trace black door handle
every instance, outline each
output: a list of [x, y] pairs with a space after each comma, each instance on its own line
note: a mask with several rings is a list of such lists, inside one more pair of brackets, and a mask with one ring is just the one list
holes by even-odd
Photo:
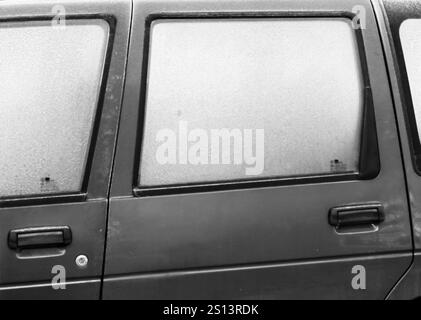
[[378, 203], [374, 203], [370, 204], [352, 205], [331, 208], [329, 214], [329, 224], [337, 228], [352, 226], [361, 226], [381, 223], [385, 218], [384, 214], [384, 210], [382, 205]]
[[66, 246], [70, 244], [72, 240], [72, 234], [71, 229], [67, 226], [53, 226], [49, 227], [38, 227], [10, 230], [8, 237], [8, 244], [9, 248], [14, 250], [31, 249], [39, 248], [60, 247]]

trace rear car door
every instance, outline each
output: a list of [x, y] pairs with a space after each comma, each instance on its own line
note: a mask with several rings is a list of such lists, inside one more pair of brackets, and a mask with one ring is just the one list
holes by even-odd
[[420, 126], [421, 94], [420, 84], [421, 74], [420, 60], [421, 50], [421, 2], [414, 0], [401, 1], [389, 0], [375, 1], [378, 14], [384, 17], [382, 29], [383, 37], [389, 40], [390, 45], [386, 47], [396, 110], [402, 144], [402, 149], [408, 186], [410, 208], [412, 219], [415, 250], [414, 251], [414, 262], [411, 268], [389, 297], [393, 299], [412, 299], [421, 297], [421, 199], [420, 195], [421, 189], [421, 161]]
[[0, 85], [0, 172], [0, 299], [27, 298], [64, 298], [99, 299], [103, 262], [109, 184], [123, 85], [130, 19], [131, 2], [126, 0], [108, 1], [36, 1], [31, 4], [12, 1], [0, 2], [0, 71], [2, 78]]
[[410, 265], [412, 257], [411, 230], [399, 144], [392, 101], [379, 33], [370, 1], [161, 1], [135, 0], [125, 91], [111, 192], [103, 293], [104, 298], [184, 299], [303, 298], [383, 299]]

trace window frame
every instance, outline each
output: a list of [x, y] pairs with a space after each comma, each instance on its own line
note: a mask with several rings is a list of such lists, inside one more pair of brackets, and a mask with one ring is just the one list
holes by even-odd
[[417, 125], [411, 91], [404, 54], [400, 36], [400, 30], [401, 26], [406, 20], [415, 19], [421, 19], [421, 4], [414, 1], [410, 4], [418, 6], [418, 10], [414, 10], [412, 6], [406, 5], [397, 1], [382, 1], [386, 19], [386, 26], [388, 29], [392, 49], [394, 52], [394, 63], [397, 71], [396, 74], [399, 92], [401, 93], [402, 106], [411, 156], [413, 168], [417, 175], [421, 176], [421, 140], [419, 134], [421, 130]]
[[201, 19], [243, 19], [310, 18], [346, 18], [352, 21], [357, 16], [353, 13], [344, 11], [291, 11], [287, 12], [188, 12], [166, 13], [155, 13], [146, 15], [143, 48], [140, 101], [137, 127], [133, 179], [132, 184], [134, 196], [146, 196], [187, 193], [215, 191], [289, 185], [373, 179], [380, 173], [380, 159], [376, 125], [373, 98], [371, 90], [367, 57], [362, 30], [354, 29], [361, 69], [361, 74], [363, 90], [363, 114], [360, 143], [359, 166], [358, 173], [289, 176], [285, 177], [238, 179], [199, 183], [192, 183], [172, 184], [149, 187], [141, 187], [140, 182], [140, 163], [142, 156], [142, 148], [145, 125], [146, 100], [151, 30], [152, 23], [156, 20], [175, 19]]
[[[88, 147], [84, 161], [84, 168], [80, 190], [72, 192], [40, 193], [24, 195], [0, 196], [0, 208], [5, 207], [13, 207], [29, 205], [55, 204], [60, 203], [83, 202], [88, 200], [90, 194], [95, 192], [89, 187], [89, 183], [92, 178], [92, 169], [94, 165], [94, 157], [97, 145], [102, 115], [104, 108], [104, 104], [106, 89], [108, 81], [116, 31], [117, 19], [113, 14], [92, 13], [94, 14], [85, 13], [87, 14], [66, 14], [67, 21], [74, 20], [102, 20], [108, 24], [109, 30], [103, 68], [100, 81], [100, 88], [98, 92], [98, 100], [95, 108]], [[52, 21], [55, 15], [45, 15], [39, 16], [24, 15], [15, 17], [0, 17], [0, 25], [3, 23], [26, 22], [45, 22]]]

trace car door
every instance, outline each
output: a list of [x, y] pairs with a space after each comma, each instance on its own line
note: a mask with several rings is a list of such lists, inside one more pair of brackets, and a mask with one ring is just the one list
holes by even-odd
[[391, 80], [402, 144], [402, 150], [407, 180], [415, 248], [414, 262], [411, 268], [389, 297], [393, 299], [413, 299], [421, 297], [421, 283], [420, 279], [421, 269], [421, 257], [420, 253], [421, 245], [421, 216], [420, 211], [421, 199], [419, 195], [421, 190], [420, 154], [421, 150], [419, 134], [419, 122], [420, 96], [419, 82], [421, 71], [419, 61], [421, 50], [420, 36], [421, 32], [421, 5], [419, 1], [404, 1], [383, 0], [376, 2], [378, 15], [383, 15], [385, 23], [382, 27], [383, 37], [391, 43], [387, 47], [388, 65], [392, 75]]
[[0, 128], [0, 299], [15, 299], [30, 298], [53, 299], [64, 298], [99, 299], [103, 262], [109, 185], [123, 85], [130, 19], [131, 2], [126, 0], [110, 1], [36, 1], [30, 4], [17, 1], [0, 2], [0, 72], [2, 76], [0, 87], [1, 121]]
[[401, 157], [392, 101], [378, 28], [370, 1], [161, 1], [135, 0], [125, 90], [110, 200], [103, 294], [104, 299], [127, 298], [158, 299], [251, 299], [312, 298], [383, 299], [410, 265], [412, 257], [411, 230]]

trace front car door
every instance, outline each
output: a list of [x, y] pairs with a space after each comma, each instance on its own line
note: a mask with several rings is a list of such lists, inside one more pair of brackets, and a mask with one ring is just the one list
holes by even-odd
[[411, 230], [399, 144], [391, 95], [378, 28], [370, 1], [162, 1], [134, 0], [133, 21], [124, 99], [111, 192], [103, 293], [104, 298], [184, 299], [305, 298], [383, 299], [410, 265], [412, 257]]
[[43, 298], [66, 298], [99, 299], [104, 254], [109, 185], [123, 86], [130, 20], [131, 2], [127, 0], [107, 1], [37, 1], [32, 4], [10, 1], [0, 2], [0, 73], [2, 77], [0, 84], [0, 173], [0, 299]]

